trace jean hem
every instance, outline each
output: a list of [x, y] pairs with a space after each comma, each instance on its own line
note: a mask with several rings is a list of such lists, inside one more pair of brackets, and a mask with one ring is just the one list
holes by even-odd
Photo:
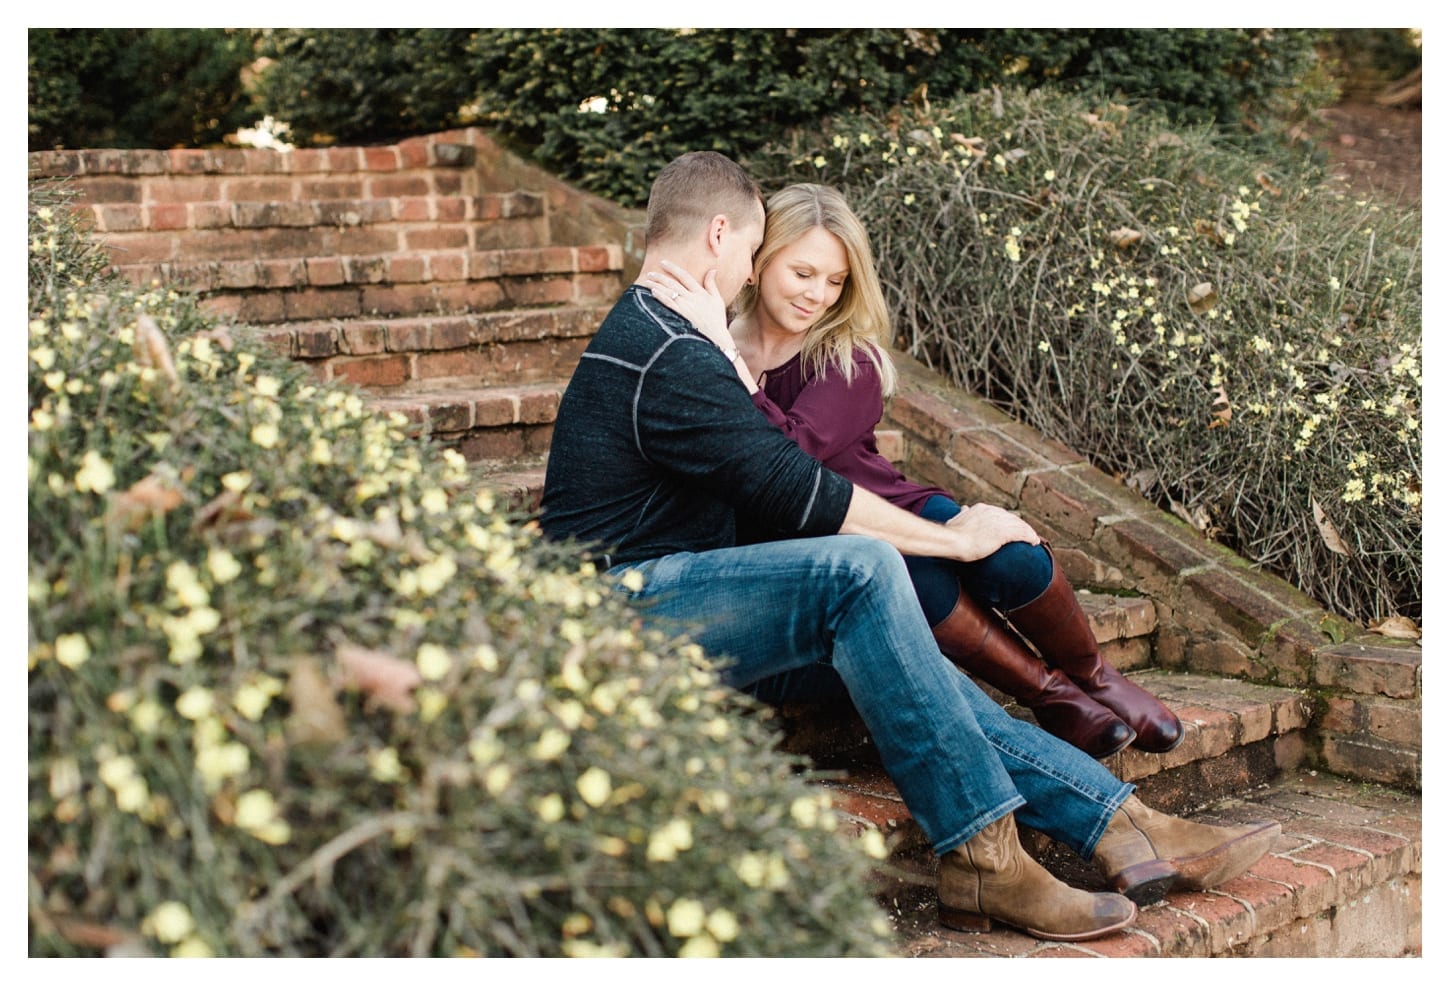
[[960, 829], [958, 834], [934, 844], [933, 849], [937, 856], [943, 856], [968, 841], [988, 826], [1026, 804], [1026, 799], [1019, 795], [1015, 795], [998, 805], [981, 812]]

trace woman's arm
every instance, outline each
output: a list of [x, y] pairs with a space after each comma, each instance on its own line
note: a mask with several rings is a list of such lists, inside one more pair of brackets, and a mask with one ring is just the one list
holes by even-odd
[[989, 504], [977, 504], [964, 509], [944, 525], [925, 520], [888, 502], [856, 485], [840, 533], [872, 536], [889, 543], [904, 555], [943, 557], [969, 562], [986, 558], [1008, 543], [1016, 541], [1039, 545], [1041, 539], [1028, 524], [1015, 514]]

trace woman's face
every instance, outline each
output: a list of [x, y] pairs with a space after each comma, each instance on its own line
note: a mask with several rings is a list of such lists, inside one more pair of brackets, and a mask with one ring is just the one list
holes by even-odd
[[805, 333], [838, 301], [850, 272], [848, 256], [841, 239], [818, 225], [778, 252], [758, 276], [758, 315], [767, 326], [783, 331]]

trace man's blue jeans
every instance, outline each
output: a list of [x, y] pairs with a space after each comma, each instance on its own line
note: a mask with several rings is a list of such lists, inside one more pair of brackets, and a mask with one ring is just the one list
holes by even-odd
[[901, 555], [886, 543], [862, 536], [837, 535], [671, 555], [610, 570], [617, 575], [633, 567], [646, 581], [632, 597], [651, 621], [687, 630], [706, 652], [720, 659], [724, 681], [772, 702], [850, 700], [864, 720], [889, 775], [936, 852], [945, 854], [1011, 811], [1023, 823], [1048, 834], [1087, 858], [1132, 786], [1119, 781], [1096, 760], [1032, 724], [1011, 717], [940, 653], [919, 605]]

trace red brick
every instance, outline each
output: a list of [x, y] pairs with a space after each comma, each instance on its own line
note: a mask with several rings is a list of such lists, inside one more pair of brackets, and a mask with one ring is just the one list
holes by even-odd
[[575, 300], [574, 281], [568, 278], [549, 278], [547, 279], [506, 282], [503, 288], [504, 294], [510, 303], [524, 306], [558, 304], [567, 304]]
[[272, 323], [284, 321], [287, 316], [283, 299], [280, 295], [272, 293], [246, 295], [240, 298], [236, 314], [237, 321], [252, 323]]
[[428, 196], [432, 190], [426, 178], [415, 175], [404, 174], [369, 178], [365, 183], [366, 195], [373, 198], [385, 198], [409, 196]]
[[142, 186], [137, 182], [121, 178], [104, 178], [102, 179], [87, 179], [77, 184], [80, 199], [87, 202], [99, 204], [126, 203], [142, 203]]
[[437, 220], [445, 222], [461, 222], [467, 219], [467, 210], [466, 203], [463, 199], [456, 197], [434, 198], [434, 211]]
[[306, 263], [303, 259], [262, 259], [257, 262], [260, 285], [268, 287], [292, 287], [307, 284]]
[[360, 170], [362, 166], [361, 150], [358, 148], [334, 147], [325, 149], [326, 170], [336, 172], [355, 172]]
[[994, 488], [1015, 496], [1021, 487], [1024, 471], [1043, 467], [1045, 463], [1026, 448], [990, 429], [972, 429], [954, 432], [947, 447], [948, 453], [959, 466]]
[[223, 185], [222, 179], [209, 176], [185, 177], [168, 176], [163, 178], [148, 179], [142, 186], [144, 201], [149, 204], [170, 202], [177, 203], [193, 203], [222, 202], [225, 197], [221, 194]]
[[415, 251], [442, 250], [465, 250], [469, 245], [469, 236], [466, 228], [456, 225], [434, 225], [428, 227], [408, 229], [403, 236], [408, 250]]
[[357, 290], [348, 289], [310, 289], [288, 293], [284, 296], [284, 310], [288, 319], [301, 320], [356, 316], [363, 311]]
[[1421, 662], [1420, 647], [1397, 647], [1377, 644], [1371, 641], [1355, 641], [1324, 648], [1317, 652], [1314, 683], [1331, 687], [1342, 688], [1364, 694], [1380, 694], [1395, 698], [1413, 698], [1419, 695], [1418, 681]]
[[1242, 635], [1247, 641], [1256, 642], [1264, 636], [1271, 626], [1294, 615], [1277, 603], [1258, 593], [1232, 572], [1218, 568], [1191, 573], [1183, 579], [1182, 602], [1203, 615], [1217, 618]]
[[368, 387], [397, 386], [409, 381], [409, 362], [406, 356], [393, 355], [356, 358], [340, 358], [331, 362], [331, 370], [334, 378], [345, 379], [359, 386]]
[[352, 322], [342, 325], [338, 331], [340, 352], [351, 355], [364, 355], [379, 354], [386, 351], [386, 330], [384, 325]]
[[396, 171], [399, 166], [399, 155], [395, 147], [368, 147], [363, 149], [364, 166], [367, 171], [379, 172]]
[[92, 208], [95, 219], [95, 228], [98, 232], [109, 233], [138, 231], [147, 228], [142, 207], [134, 204], [120, 205], [97, 204]]
[[463, 176], [457, 173], [448, 173], [434, 171], [431, 176], [432, 187], [436, 195], [442, 197], [450, 197], [459, 194], [463, 187]]
[[330, 326], [298, 326], [292, 332], [294, 353], [301, 358], [326, 358], [338, 353], [336, 333]]
[[360, 256], [372, 256], [396, 253], [400, 247], [398, 235], [394, 230], [372, 227], [339, 230], [335, 238], [332, 252], [343, 255]]
[[1337, 903], [1359, 896], [1367, 887], [1371, 873], [1371, 861], [1363, 855], [1335, 845], [1320, 843], [1292, 851], [1288, 856], [1295, 861], [1316, 864], [1324, 868], [1333, 876], [1333, 900]]
[[298, 198], [303, 201], [357, 200], [363, 196], [363, 182], [359, 177], [329, 177], [300, 181], [298, 185]]
[[231, 180], [224, 187], [224, 198], [235, 203], [282, 203], [294, 201], [295, 196], [295, 185], [291, 179], [283, 177], [276, 178]]
[[394, 217], [397, 221], [408, 222], [416, 222], [427, 221], [433, 219], [432, 206], [433, 199], [425, 196], [408, 196], [390, 200], [395, 203], [393, 211]]
[[233, 226], [232, 208], [230, 204], [210, 203], [193, 203], [189, 205], [192, 227], [198, 229], [213, 229]]
[[324, 172], [329, 170], [328, 155], [328, 149], [317, 149], [303, 148], [288, 152], [286, 158], [291, 173], [303, 173]]
[[163, 230], [184, 229], [189, 226], [189, 207], [182, 203], [159, 203], [146, 208], [149, 226], [154, 229]]
[[314, 286], [335, 286], [343, 284], [345, 280], [345, 276], [341, 258], [331, 257], [323, 258], [307, 258], [306, 263], [307, 283]]
[[436, 254], [428, 257], [428, 277], [433, 280], [454, 281], [465, 280], [467, 273], [467, 256], [463, 253], [451, 253], [447, 254]]
[[216, 264], [217, 287], [232, 289], [250, 288], [257, 286], [259, 282], [258, 266], [254, 263], [249, 261], [221, 261]]
[[[133, 264], [171, 261], [180, 258], [178, 234], [170, 232], [137, 232], [106, 237], [102, 243], [116, 258], [119, 263]], [[201, 259], [188, 252], [187, 260]]]
[[1052, 526], [1084, 541], [1091, 540], [1097, 530], [1098, 518], [1110, 515], [1114, 512], [1113, 505], [1073, 482], [1071, 477], [1059, 471], [1027, 472], [1020, 488], [1019, 503], [1023, 514]]
[[427, 167], [429, 163], [429, 147], [426, 141], [418, 139], [408, 139], [400, 142], [397, 146], [401, 167], [408, 169], [417, 169]]
[[[348, 257], [343, 260], [346, 281], [351, 284], [375, 284], [388, 282], [390, 271], [393, 261], [389, 257], [379, 255], [375, 256]], [[394, 282], [399, 278], [391, 278]]]

